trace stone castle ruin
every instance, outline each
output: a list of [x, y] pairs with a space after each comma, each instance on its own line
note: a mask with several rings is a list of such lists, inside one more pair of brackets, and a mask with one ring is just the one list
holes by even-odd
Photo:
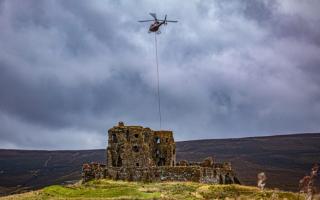
[[202, 162], [195, 162], [191, 163], [184, 160], [176, 163], [176, 146], [174, 140], [172, 131], [156, 131], [140, 126], [125, 126], [123, 122], [119, 122], [119, 124], [108, 130], [108, 146], [106, 152], [107, 164], [92, 163], [83, 165], [82, 176], [84, 182], [92, 179], [107, 178], [115, 180], [140, 181], [152, 182], [153, 181], [191, 181], [207, 183], [224, 184], [240, 183], [232, 169], [230, 163], [215, 163], [211, 157], [207, 158]]

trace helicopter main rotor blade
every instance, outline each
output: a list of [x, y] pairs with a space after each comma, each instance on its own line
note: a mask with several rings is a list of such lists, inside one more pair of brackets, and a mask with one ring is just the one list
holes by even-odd
[[171, 22], [176, 23], [179, 21], [173, 20], [157, 20], [160, 22], [165, 22], [163, 21], [167, 22]]
[[156, 13], [148, 13], [156, 20], [157, 20]]
[[153, 21], [155, 20], [140, 20], [137, 22], [148, 22]]

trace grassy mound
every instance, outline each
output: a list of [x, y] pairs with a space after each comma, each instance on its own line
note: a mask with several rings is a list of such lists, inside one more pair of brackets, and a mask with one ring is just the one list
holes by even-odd
[[173, 182], [151, 183], [143, 183], [107, 180], [95, 180], [81, 185], [79, 184], [67, 186], [60, 186], [56, 185], [44, 188], [44, 189], [32, 192], [0, 198], [2, 200], [32, 200], [44, 200], [48, 199], [52, 200], [59, 199], [71, 199], [84, 200], [91, 199], [89, 200], [98, 199], [126, 199], [130, 200], [135, 199], [181, 199], [185, 200], [200, 199], [270, 199], [304, 199], [304, 197], [296, 193], [271, 190], [260, 191], [260, 190], [254, 187], [235, 185], [213, 185], [190, 182]]

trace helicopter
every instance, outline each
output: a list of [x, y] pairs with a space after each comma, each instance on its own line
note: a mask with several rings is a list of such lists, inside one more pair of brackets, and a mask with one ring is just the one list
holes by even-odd
[[168, 22], [176, 23], [179, 21], [173, 20], [166, 20], [167, 16], [166, 14], [164, 20], [158, 20], [156, 14], [157, 13], [148, 13], [155, 19], [151, 20], [141, 20], [137, 22], [151, 22], [151, 21], [155, 22], [150, 25], [148, 33], [154, 32], [160, 34], [161, 32], [159, 30], [160, 26], [164, 24], [165, 25], [167, 25]]

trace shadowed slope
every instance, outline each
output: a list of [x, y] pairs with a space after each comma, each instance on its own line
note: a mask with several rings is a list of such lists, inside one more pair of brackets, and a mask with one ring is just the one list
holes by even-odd
[[[185, 159], [195, 161], [199, 161], [208, 156], [215, 156], [217, 161], [231, 161], [234, 169], [237, 173], [242, 183], [248, 185], [256, 185], [256, 176], [258, 172], [265, 171], [268, 177], [267, 187], [275, 188], [275, 187], [286, 190], [297, 190], [298, 180], [303, 176], [309, 172], [312, 164], [320, 161], [320, 134], [298, 134], [294, 135], [290, 135], [233, 139], [219, 139], [177, 142], [177, 160]], [[83, 163], [92, 161], [105, 162], [105, 150], [58, 151], [36, 151], [14, 150], [0, 150], [0, 194], [3, 195], [13, 192], [19, 192], [36, 188], [40, 188], [48, 185], [69, 183], [81, 179], [80, 175], [81, 167]]]
[[206, 157], [210, 155], [214, 155], [218, 161], [231, 161], [242, 183], [246, 185], [256, 185], [256, 174], [262, 171], [266, 172], [268, 177], [267, 186], [269, 187], [295, 191], [298, 189], [298, 180], [310, 172], [310, 169], [315, 162], [320, 162], [320, 134], [297, 134], [295, 135], [286, 135], [263, 137], [258, 137], [234, 139], [208, 140], [189, 141], [177, 143], [177, 159], [181, 159], [198, 160]]

